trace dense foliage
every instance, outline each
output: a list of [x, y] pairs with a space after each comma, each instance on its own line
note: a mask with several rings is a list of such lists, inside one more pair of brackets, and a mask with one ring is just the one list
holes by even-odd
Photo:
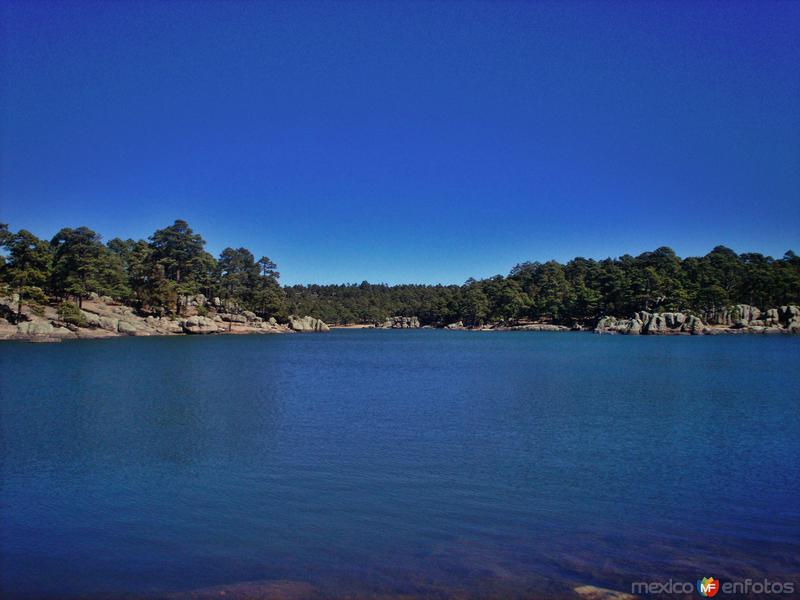
[[543, 320], [564, 323], [592, 321], [605, 314], [627, 316], [638, 311], [688, 311], [707, 318], [727, 306], [744, 303], [766, 308], [800, 302], [800, 258], [790, 251], [778, 260], [757, 253], [738, 254], [720, 245], [705, 256], [680, 259], [671, 249], [664, 247], [640, 255], [600, 260], [576, 258], [563, 265], [554, 261], [516, 265], [507, 277], [497, 276], [480, 281], [468, 280], [463, 286], [373, 285], [365, 282], [359, 285], [297, 286], [286, 287], [288, 310], [300, 314], [313, 314], [330, 323], [379, 321], [388, 315], [417, 315], [424, 324], [443, 324], [460, 320], [471, 325], [502, 321]]
[[187, 298], [200, 294], [266, 317], [286, 318], [288, 314], [311, 315], [334, 324], [379, 322], [393, 315], [417, 316], [423, 324], [444, 324], [461, 321], [469, 325], [526, 320], [543, 320], [564, 323], [593, 321], [603, 315], [627, 316], [639, 310], [692, 312], [706, 319], [725, 307], [740, 303], [766, 308], [800, 303], [800, 258], [789, 250], [780, 260], [757, 253], [738, 254], [720, 245], [703, 257], [680, 258], [666, 246], [640, 255], [599, 260], [576, 258], [564, 264], [555, 261], [521, 263], [508, 274], [477, 281], [471, 279], [461, 286], [357, 284], [292, 286], [280, 288], [277, 267], [267, 256], [257, 260], [247, 248], [225, 248], [217, 259], [205, 250], [205, 241], [180, 219], [172, 225], [157, 231], [147, 240], [113, 239], [104, 245], [99, 235], [85, 227], [62, 229], [47, 243], [24, 229], [13, 234], [6, 225], [0, 225], [0, 243], [6, 251], [0, 262], [0, 280], [20, 297], [19, 304], [74, 300], [79, 305], [91, 292], [111, 296], [142, 311], [180, 313]]
[[[19, 311], [23, 302], [64, 301], [74, 299], [79, 307], [90, 293], [109, 296], [146, 312], [181, 314], [185, 300], [200, 293], [209, 298], [218, 297], [228, 306], [269, 316], [284, 317], [284, 294], [278, 282], [279, 274], [274, 263], [265, 256], [256, 261], [248, 249], [225, 248], [218, 259], [205, 251], [205, 242], [185, 221], [177, 220], [170, 226], [155, 232], [147, 241], [115, 238], [104, 244], [98, 234], [86, 227], [64, 228], [47, 243], [25, 230], [12, 233], [6, 225], [0, 225], [0, 243], [7, 252], [0, 264], [0, 279], [15, 293], [19, 294]], [[61, 309], [71, 310], [62, 302]]]

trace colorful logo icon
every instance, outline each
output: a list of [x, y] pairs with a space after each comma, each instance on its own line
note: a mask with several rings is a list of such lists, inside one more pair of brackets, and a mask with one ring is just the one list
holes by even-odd
[[712, 597], [716, 595], [720, 588], [719, 580], [712, 577], [706, 578], [705, 576], [702, 580], [697, 580], [697, 590], [700, 595], [704, 597]]

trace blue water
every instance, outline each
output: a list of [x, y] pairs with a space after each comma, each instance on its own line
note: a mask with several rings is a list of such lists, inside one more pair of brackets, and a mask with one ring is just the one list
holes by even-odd
[[504, 598], [569, 595], [576, 585], [591, 584], [630, 592], [631, 582], [702, 577], [800, 579], [800, 338], [787, 336], [633, 337], [575, 334], [360, 330], [314, 335], [137, 338], [45, 344], [0, 344], [2, 451], [0, 596], [11, 598], [158, 597], [187, 590], [255, 581], [267, 589], [276, 580], [307, 583], [323, 597], [417, 597]]

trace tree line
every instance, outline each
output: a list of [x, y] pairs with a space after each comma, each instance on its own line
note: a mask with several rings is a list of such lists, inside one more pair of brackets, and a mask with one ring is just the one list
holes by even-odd
[[507, 276], [499, 275], [481, 280], [470, 279], [462, 285], [387, 285], [383, 284], [299, 285], [281, 287], [276, 264], [265, 256], [258, 259], [246, 248], [227, 248], [216, 258], [205, 250], [205, 240], [180, 219], [144, 240], [114, 238], [105, 244], [97, 233], [86, 227], [64, 228], [48, 242], [25, 230], [11, 232], [7, 225], [0, 225], [0, 243], [6, 251], [0, 263], [0, 282], [19, 295], [18, 306], [73, 299], [79, 306], [90, 293], [109, 296], [147, 313], [182, 315], [186, 298], [199, 294], [219, 298], [232, 310], [249, 310], [261, 316], [284, 320], [291, 314], [314, 316], [332, 324], [375, 323], [394, 315], [417, 316], [423, 324], [440, 325], [461, 321], [467, 325], [532, 320], [559, 323], [592, 322], [604, 315], [628, 316], [640, 310], [690, 312], [708, 320], [724, 308], [743, 302], [764, 309], [789, 304], [800, 304], [800, 257], [788, 250], [779, 260], [757, 253], [739, 253], [720, 245], [704, 256], [680, 258], [668, 246], [638, 255], [598, 260], [578, 257], [566, 262], [527, 262], [516, 265]]
[[292, 286], [285, 288], [288, 310], [300, 314], [313, 314], [330, 323], [366, 323], [379, 321], [389, 315], [418, 316], [423, 324], [446, 324], [459, 321], [472, 326], [498, 322], [547, 321], [566, 324], [592, 322], [605, 315], [627, 316], [642, 310], [658, 312], [673, 311], [691, 312], [707, 320], [726, 307], [741, 303], [767, 308], [800, 303], [800, 257], [790, 250], [778, 260], [756, 253], [739, 254], [719, 245], [703, 257], [679, 258], [672, 249], [665, 247], [635, 257], [628, 255], [600, 260], [576, 258], [564, 264], [554, 261], [520, 263], [506, 276], [499, 275], [483, 280], [471, 279], [461, 286], [399, 285], [393, 286], [369, 284]]
[[147, 313], [181, 315], [187, 298], [201, 294], [208, 298], [219, 297], [233, 310], [249, 310], [263, 315], [284, 317], [284, 294], [278, 282], [279, 276], [275, 263], [265, 256], [258, 259], [246, 248], [225, 248], [217, 259], [205, 250], [205, 241], [182, 220], [176, 220], [172, 225], [156, 231], [147, 240], [113, 239], [104, 244], [100, 235], [87, 227], [63, 228], [49, 241], [40, 239], [27, 230], [10, 231], [6, 224], [0, 224], [0, 244], [5, 250], [0, 267], [0, 281], [18, 296], [18, 314], [25, 301], [35, 306], [51, 301], [74, 300], [78, 306], [92, 293], [113, 298]]

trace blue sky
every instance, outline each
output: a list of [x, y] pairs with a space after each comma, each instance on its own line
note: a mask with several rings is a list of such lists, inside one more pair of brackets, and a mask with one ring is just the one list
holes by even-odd
[[177, 218], [187, 219], [215, 254], [226, 246], [245, 246], [278, 262], [285, 283], [362, 281], [454, 283], [505, 272], [520, 261], [615, 256], [670, 245], [681, 255], [703, 254], [717, 244], [779, 256], [800, 247], [800, 2], [707, 3], [223, 2], [4, 3], [1, 8], [0, 75], [0, 220], [49, 238], [62, 226], [88, 225], [107, 237], [144, 237]]

